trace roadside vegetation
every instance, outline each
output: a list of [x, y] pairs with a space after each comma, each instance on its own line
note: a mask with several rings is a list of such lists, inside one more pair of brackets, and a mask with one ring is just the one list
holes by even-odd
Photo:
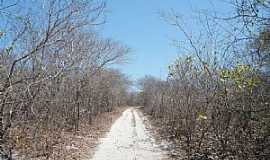
[[[131, 82], [126, 75], [109, 66], [116, 64], [121, 64], [127, 60], [130, 50], [127, 46], [117, 41], [100, 36], [99, 32], [106, 20], [106, 1], [98, 0], [43, 0], [33, 2], [32, 0], [18, 0], [10, 1], [0, 0], [0, 159], [81, 159], [79, 151], [91, 152], [85, 146], [93, 144], [87, 140], [101, 136], [104, 128], [106, 132], [111, 124], [121, 113], [121, 109], [115, 110], [116, 107], [128, 105], [139, 106], [151, 117], [151, 122], [162, 138], [174, 143], [168, 149], [174, 159], [201, 160], [251, 160], [256, 159], [265, 160], [270, 159], [270, 29], [270, 2], [266, 0], [226, 0], [233, 12], [225, 16], [213, 11], [199, 11], [196, 16], [188, 19], [176, 11], [166, 12], [160, 14], [164, 21], [177, 30], [186, 39], [175, 39], [173, 42], [179, 51], [179, 56], [168, 67], [168, 74], [166, 79], [159, 79], [152, 76], [146, 76], [138, 81], [141, 90], [137, 92], [130, 92]], [[191, 25], [198, 25], [199, 31], [193, 31]]]
[[65, 144], [71, 140], [66, 136], [78, 135], [87, 127], [100, 113], [113, 111], [114, 107], [125, 104], [129, 81], [126, 76], [117, 70], [109, 69], [107, 66], [125, 61], [129, 52], [129, 48], [122, 44], [113, 40], [100, 37], [97, 30], [105, 21], [106, 2], [100, 1], [47, 0], [43, 1], [4, 1], [0, 2], [0, 84], [0, 159], [11, 159], [15, 156], [21, 159], [66, 159], [71, 154]]
[[174, 41], [180, 52], [179, 56], [168, 68], [169, 73], [166, 80], [162, 80], [151, 76], [147, 76], [139, 81], [142, 90], [138, 95], [143, 99], [144, 111], [152, 116], [153, 123], [158, 129], [162, 136], [170, 141], [174, 141], [173, 153], [171, 154], [178, 159], [198, 160], [223, 159], [236, 159], [240, 160], [259, 159], [263, 160], [270, 159], [270, 81], [269, 77], [270, 51], [270, 5], [269, 1], [261, 0], [231, 0], [230, 3], [234, 12], [232, 16], [228, 17], [220, 16], [216, 13], [210, 13], [200, 12], [196, 24], [200, 24], [202, 29], [198, 34], [187, 29], [192, 28], [185, 25], [181, 15], [174, 11], [162, 15], [166, 22], [175, 27], [186, 37], [186, 40], [176, 40]]

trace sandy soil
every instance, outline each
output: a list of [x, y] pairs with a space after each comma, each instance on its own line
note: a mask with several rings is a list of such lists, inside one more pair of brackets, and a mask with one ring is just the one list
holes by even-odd
[[105, 136], [106, 134], [110, 129], [112, 125], [115, 121], [117, 119], [122, 115], [122, 112], [128, 107], [121, 107], [123, 108], [118, 108], [111, 112], [103, 113], [100, 114], [96, 116], [93, 120], [92, 125], [88, 126], [90, 125], [81, 126], [82, 130], [81, 130], [79, 135], [70, 135], [70, 140], [67, 141], [72, 142], [70, 145], [66, 145], [66, 147], [70, 150], [69, 155], [70, 153], [70, 159], [74, 160], [75, 159], [81, 160], [82, 159], [91, 159], [95, 151], [95, 149], [100, 142], [99, 139]]
[[115, 121], [111, 128], [106, 137], [101, 139], [101, 144], [97, 148], [92, 160], [164, 160], [167, 156], [165, 152], [161, 150], [159, 145], [155, 141], [155, 140], [148, 130], [148, 126], [147, 121], [143, 115], [138, 109], [134, 108], [129, 108], [124, 111], [121, 117]]
[[[122, 107], [116, 109], [112, 112], [102, 113], [98, 115], [93, 119], [92, 124], [82, 123], [80, 125], [79, 131], [75, 133], [74, 132], [56, 131], [51, 133], [46, 139], [51, 140], [57, 140], [57, 145], [51, 145], [53, 149], [47, 149], [52, 151], [47, 158], [45, 152], [37, 152], [38, 156], [33, 150], [29, 150], [27, 158], [21, 155], [23, 154], [15, 154], [16, 160], [26, 160], [24, 159], [39, 160], [47, 159], [54, 160], [112, 160], [168, 160], [168, 153], [166, 149], [168, 149], [170, 145], [158, 138], [155, 128], [150, 123], [147, 117], [143, 114], [139, 108]], [[53, 137], [55, 135], [59, 136], [59, 138]], [[47, 143], [47, 140], [43, 141]]]
[[185, 153], [181, 148], [181, 144], [182, 142], [172, 137], [168, 130], [168, 127], [164, 126], [166, 125], [166, 122], [159, 120], [155, 119], [146, 113], [142, 112], [147, 119], [148, 127], [149, 125], [149, 130], [154, 137], [156, 141], [156, 142], [160, 147], [162, 150], [166, 152], [168, 156], [166, 160], [176, 160], [185, 159]]

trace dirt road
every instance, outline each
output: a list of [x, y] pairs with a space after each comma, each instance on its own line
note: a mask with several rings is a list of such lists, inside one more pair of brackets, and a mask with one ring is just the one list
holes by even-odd
[[122, 116], [117, 120], [115, 122], [111, 128], [110, 132], [106, 136], [105, 138], [101, 139], [101, 144], [97, 148], [92, 160], [161, 160], [165, 158], [165, 153], [156, 145], [154, 140], [150, 133], [146, 129], [143, 118], [143, 116], [138, 109], [130, 108], [123, 112]]

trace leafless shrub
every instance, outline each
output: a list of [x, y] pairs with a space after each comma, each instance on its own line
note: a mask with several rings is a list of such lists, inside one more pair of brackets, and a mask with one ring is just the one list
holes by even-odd
[[[106, 68], [108, 65], [122, 62], [126, 57], [129, 51], [127, 47], [115, 41], [99, 37], [95, 32], [95, 28], [104, 23], [104, 10], [107, 3], [100, 1], [48, 0], [50, 1], [36, 1], [33, 5], [28, 5], [32, 1], [19, 1], [11, 3], [4, 1], [0, 3], [0, 15], [2, 18], [0, 34], [1, 45], [0, 56], [0, 151], [1, 157], [11, 158], [12, 151], [16, 151], [20, 157], [27, 159], [43, 158], [46, 159], [53, 159], [55, 149], [61, 142], [62, 133], [67, 131], [76, 133], [80, 128], [80, 123], [91, 123], [92, 118], [99, 113], [111, 111], [115, 107], [125, 103], [125, 94], [129, 82], [125, 76], [118, 71]], [[64, 160], [64, 148], [61, 157]]]
[[[186, 38], [186, 44], [183, 53], [169, 67], [169, 74], [167, 80], [161, 80], [147, 77], [142, 80], [142, 87], [145, 107], [145, 111], [152, 115], [157, 123], [164, 129], [164, 135], [172, 139], [176, 139], [176, 144], [187, 155], [179, 154], [179, 159], [269, 159], [270, 155], [269, 136], [269, 54], [268, 36], [269, 20], [269, 1], [238, 0], [232, 2], [236, 10], [236, 15], [229, 18], [211, 17], [213, 20], [206, 17], [202, 24], [207, 27], [197, 35], [191, 34], [183, 24], [179, 16], [174, 12], [166, 17], [167, 22], [176, 27]], [[212, 31], [212, 26], [216, 27], [219, 20], [229, 22], [233, 21], [232, 24], [238, 23], [227, 37], [232, 37], [227, 39], [219, 39], [217, 34], [222, 34], [225, 32], [217, 32], [215, 27]]]

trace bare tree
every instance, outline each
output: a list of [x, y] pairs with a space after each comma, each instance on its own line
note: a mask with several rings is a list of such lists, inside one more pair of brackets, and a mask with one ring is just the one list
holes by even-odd
[[[48, 0], [50, 1], [38, 1], [34, 4], [28, 5], [32, 1], [19, 1], [11, 3], [5, 1], [1, 2], [0, 14], [3, 19], [1, 26], [0, 38], [5, 43], [1, 43], [0, 68], [1, 72], [0, 76], [0, 150], [2, 156], [11, 158], [13, 150], [16, 150], [19, 154], [27, 159], [35, 157], [44, 157], [48, 159], [56, 156], [55, 146], [59, 146], [62, 137], [62, 131], [74, 131], [75, 133], [80, 130], [80, 123], [90, 122], [93, 117], [100, 112], [111, 111], [114, 107], [125, 103], [124, 93], [127, 89], [128, 85], [128, 81], [120, 72], [111, 70], [107, 68], [110, 64], [121, 63], [126, 57], [129, 52], [129, 48], [121, 44], [110, 39], [101, 38], [94, 29], [105, 22], [104, 15], [106, 3], [101, 1]], [[62, 154], [66, 151], [63, 148], [61, 159], [69, 155]], [[6, 31], [1, 31], [3, 27]]]
[[222, 18], [211, 15], [200, 15], [198, 20], [202, 26], [200, 32], [188, 31], [189, 27], [186, 27], [181, 16], [175, 12], [163, 15], [168, 23], [180, 31], [186, 39], [175, 41], [181, 53], [169, 67], [169, 74], [167, 80], [160, 80], [153, 78], [145, 78], [142, 82], [145, 111], [153, 117], [156, 125], [162, 128], [161, 132], [163, 136], [174, 140], [175, 144], [175, 150], [178, 151], [178, 159], [269, 159], [269, 131], [265, 128], [269, 128], [267, 114], [269, 114], [269, 71], [269, 47], [268, 42], [269, 14], [269, 1], [237, 0], [230, 3], [235, 10], [235, 15], [228, 18]]

